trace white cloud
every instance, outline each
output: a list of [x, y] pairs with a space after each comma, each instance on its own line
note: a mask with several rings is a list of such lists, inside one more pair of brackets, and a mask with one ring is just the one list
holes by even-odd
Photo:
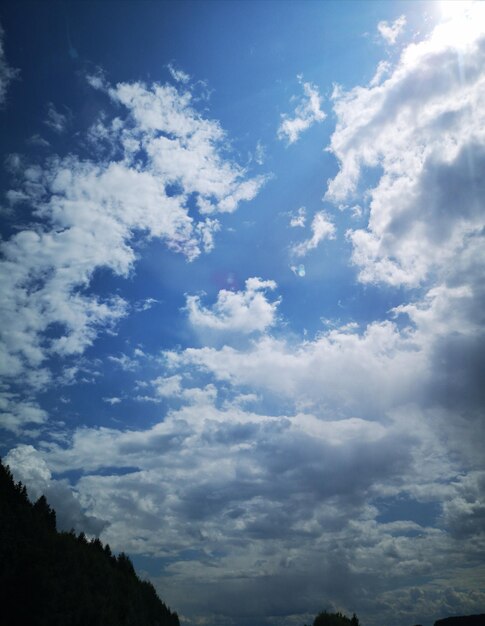
[[299, 264], [298, 266], [294, 265], [290, 266], [291, 271], [297, 276], [303, 278], [306, 274], [306, 270], [304, 264]]
[[186, 301], [186, 308], [188, 312], [190, 321], [195, 327], [219, 331], [250, 333], [257, 331], [261, 332], [275, 323], [276, 319], [276, 312], [279, 300], [271, 302], [267, 300], [265, 291], [276, 289], [276, 282], [269, 280], [265, 281], [257, 277], [246, 279], [244, 291], [231, 291], [223, 289], [219, 291], [216, 302], [210, 310], [201, 305], [199, 296], [188, 295]]
[[138, 356], [144, 356], [133, 353], [135, 354], [131, 357], [126, 354], [122, 353], [118, 356], [110, 355], [107, 358], [107, 360], [115, 364], [125, 371], [132, 371], [138, 368], [139, 364]]
[[392, 71], [392, 66], [390, 62], [386, 60], [380, 61], [374, 74], [373, 78], [371, 79], [370, 86], [372, 87], [377, 85], [381, 83], [386, 76]]
[[402, 15], [391, 23], [384, 21], [379, 22], [377, 28], [379, 33], [388, 45], [394, 45], [396, 41], [399, 36], [403, 31], [406, 24], [406, 17]]
[[322, 99], [319, 94], [317, 87], [311, 83], [307, 82], [303, 82], [301, 76], [298, 81], [303, 85], [304, 96], [301, 97], [295, 109], [293, 118], [286, 114], [281, 115], [282, 120], [277, 133], [278, 139], [286, 139], [290, 145], [297, 141], [302, 133], [315, 123], [323, 121], [326, 115], [321, 108]]
[[159, 377], [153, 381], [152, 380], [152, 385], [155, 387], [155, 391], [158, 396], [165, 397], [169, 397], [178, 395], [181, 391], [181, 383], [182, 377], [178, 375], [167, 377]]
[[[484, 486], [480, 426], [470, 421], [470, 414], [483, 404], [473, 396], [482, 384], [481, 379], [459, 391], [461, 406], [449, 410], [454, 385], [468, 378], [464, 361], [453, 357], [452, 377], [441, 389], [443, 342], [450, 338], [475, 341], [480, 317], [474, 294], [461, 286], [432, 288], [424, 299], [395, 308], [400, 322], [376, 322], [359, 331], [353, 324], [339, 327], [305, 342], [261, 336], [244, 348], [193, 348], [165, 354], [162, 374], [143, 386], [153, 389], [157, 399], [176, 405], [148, 429], [77, 428], [67, 443], [41, 442], [40, 454], [50, 471], [85, 470], [75, 487], [83, 515], [107, 520], [102, 536], [115, 549], [171, 559], [162, 581], [165, 599], [188, 615], [201, 614], [209, 593], [218, 613], [241, 612], [236, 598], [248, 590], [273, 600], [281, 611], [281, 588], [287, 588], [285, 611], [301, 615], [301, 593], [319, 605], [323, 588], [340, 607], [349, 607], [363, 617], [373, 613], [390, 617], [399, 606], [405, 623], [411, 623], [418, 603], [430, 601], [433, 607], [448, 606], [477, 607], [484, 595], [463, 601], [459, 582], [465, 567], [470, 576], [480, 576], [482, 565], [476, 547], [482, 540]], [[385, 522], [386, 510], [404, 499], [409, 502], [405, 519]], [[409, 605], [409, 580], [420, 575], [424, 597]], [[444, 504], [428, 522], [419, 520], [419, 507], [436, 506], [437, 501]], [[454, 442], [463, 440], [456, 429], [468, 431], [475, 442], [460, 449]], [[254, 279], [239, 296], [260, 288], [266, 281]], [[322, 569], [333, 583], [313, 585]], [[261, 597], [251, 609], [261, 622]], [[216, 305], [201, 312], [217, 319]], [[440, 566], [443, 554], [447, 555], [446, 573]], [[393, 591], [381, 591], [391, 579]]]
[[[110, 156], [115, 150], [123, 156], [117, 160], [100, 161], [81, 159], [74, 155], [63, 158], [51, 157], [43, 166], [25, 166], [18, 158], [17, 173], [25, 172], [23, 185], [10, 200], [29, 202], [38, 221], [30, 230], [22, 230], [0, 244], [3, 258], [0, 270], [0, 285], [5, 296], [2, 329], [3, 361], [6, 375], [16, 376], [26, 367], [37, 367], [50, 355], [66, 356], [81, 353], [94, 342], [99, 332], [113, 327], [129, 310], [121, 297], [100, 298], [89, 293], [91, 278], [98, 268], [110, 269], [115, 275], [126, 277], [132, 270], [137, 257], [131, 243], [134, 232], [142, 232], [146, 238], [161, 238], [171, 250], [184, 254], [190, 261], [214, 246], [213, 235], [221, 227], [217, 219], [189, 216], [188, 201], [196, 195], [201, 213], [232, 212], [243, 201], [255, 197], [265, 177], [250, 179], [243, 168], [223, 156], [225, 135], [218, 122], [202, 118], [192, 105], [189, 91], [180, 92], [170, 86], [157, 84], [150, 88], [140, 83], [122, 83], [111, 89], [99, 76], [93, 86], [107, 91], [126, 113], [126, 119], [101, 117], [94, 131], [100, 146], [107, 143]], [[138, 159], [143, 153], [144, 165]]]
[[305, 256], [309, 251], [314, 249], [318, 246], [320, 242], [326, 239], [334, 239], [336, 230], [334, 225], [326, 212], [322, 211], [315, 214], [311, 224], [312, 236], [308, 239], [292, 247], [292, 253], [297, 256]]
[[169, 85], [154, 85], [151, 90], [141, 83], [119, 83], [116, 88], [109, 89], [110, 96], [128, 108], [137, 126], [137, 133], [125, 133], [124, 139], [138, 139], [148, 156], [152, 173], [161, 178], [165, 185], [179, 185], [182, 192], [180, 200], [185, 201], [188, 194], [193, 193], [197, 195], [197, 203], [200, 213], [233, 212], [240, 202], [253, 199], [267, 178], [261, 176], [247, 180], [247, 170], [221, 157], [221, 153], [226, 136], [218, 122], [201, 118], [191, 106], [191, 95], [188, 91], [182, 93]]
[[296, 212], [289, 214], [291, 215], [290, 224], [291, 227], [304, 227], [306, 222], [306, 211], [305, 207], [300, 207]]
[[[485, 341], [482, 318], [485, 295], [483, 287], [438, 287], [431, 288], [421, 300], [396, 307], [392, 312], [402, 317], [396, 322], [375, 322], [360, 330], [353, 324], [335, 328], [304, 342], [279, 339], [264, 335], [243, 349], [229, 346], [193, 348], [166, 354], [167, 367], [176, 373], [180, 367], [183, 372], [194, 370], [210, 374], [218, 384], [261, 393], [270, 402], [285, 408], [289, 402], [300, 410], [306, 409], [328, 416], [355, 416], [365, 419], [383, 419], [387, 415], [401, 422], [401, 414], [409, 421], [416, 412], [416, 430], [420, 419], [431, 425], [451, 442], [456, 441], [454, 454], [466, 465], [480, 462], [476, 434], [482, 427], [481, 408], [484, 396], [479, 372], [483, 371]], [[413, 405], [424, 407], [422, 413], [417, 413]], [[425, 407], [432, 407], [434, 412], [426, 414]]]
[[[234, 611], [240, 611], [235, 592], [259, 588], [264, 597], [279, 602], [282, 586], [289, 589], [286, 609], [291, 613], [302, 613], [297, 599], [304, 590], [311, 602], [321, 602], [322, 585], [312, 585], [322, 567], [336, 584], [322, 586], [339, 606], [351, 606], [360, 615], [373, 612], [382, 598], [382, 583], [392, 577], [394, 593], [408, 585], [411, 576], [427, 577], [438, 594], [453, 586], [453, 578], [465, 566], [478, 575], [479, 560], [475, 543], [480, 535], [482, 479], [478, 473], [448, 486], [445, 481], [455, 470], [421, 415], [414, 419], [409, 408], [400, 418], [364, 416], [369, 397], [379, 395], [388, 408], [400, 398], [387, 388], [390, 377], [379, 382], [385, 369], [393, 368], [395, 379], [401, 377], [403, 361], [397, 362], [405, 351], [412, 352], [413, 338], [399, 349], [388, 331], [398, 335], [397, 329], [369, 329], [367, 338], [338, 331], [325, 343], [307, 347], [307, 355], [317, 349], [328, 352], [328, 365], [314, 359], [305, 373], [314, 372], [313, 388], [322, 387], [327, 406], [318, 416], [309, 411], [266, 414], [242, 409], [236, 381], [234, 400], [218, 408], [216, 387], [185, 388], [182, 376], [160, 377], [157, 382], [166, 398], [173, 392], [186, 394], [187, 405], [168, 412], [164, 419], [146, 430], [122, 430], [103, 428], [78, 428], [67, 446], [44, 442], [40, 456], [50, 472], [81, 468], [87, 473], [76, 482], [76, 496], [84, 515], [107, 520], [102, 539], [116, 549], [171, 559], [163, 579], [164, 598], [188, 614], [197, 614], [215, 588], [214, 611], [232, 615], [223, 598], [229, 594]], [[424, 481], [437, 481], [447, 502], [445, 522], [451, 533], [409, 519], [383, 523], [373, 499], [405, 497], [408, 487], [417, 490]], [[347, 404], [339, 415], [332, 416], [327, 404], [341, 404], [341, 398], [329, 399], [328, 392], [339, 383], [344, 390], [343, 372], [350, 378], [361, 377], [381, 359], [382, 365], [366, 398], [359, 396], [355, 405]], [[263, 392], [284, 372], [280, 354], [274, 349], [267, 362], [276, 363], [277, 373], [254, 362]], [[295, 366], [290, 362], [292, 351], [286, 353], [288, 376], [279, 382], [278, 394], [305, 361], [297, 353]], [[337, 363], [337, 374], [328, 380], [337, 348], [332, 352], [332, 340], [347, 354], [345, 367]], [[390, 599], [378, 615], [390, 615], [399, 598]], [[376, 590], [376, 606], [368, 604], [368, 589]], [[260, 597], [248, 613], [257, 613], [261, 622]], [[447, 572], [439, 568], [443, 552], [447, 555]], [[117, 467], [126, 471], [106, 473], [107, 467]], [[424, 503], [436, 497], [431, 488]], [[186, 556], [189, 545], [194, 556]], [[259, 400], [252, 394], [251, 404]]]
[[29, 428], [35, 428], [44, 424], [48, 418], [47, 412], [39, 406], [36, 401], [25, 399], [21, 399], [19, 395], [8, 391], [0, 391], [0, 403], [1, 425], [4, 428], [18, 434], [25, 431]]
[[40, 453], [31, 445], [20, 444], [15, 448], [11, 449], [4, 459], [5, 464], [9, 466], [15, 479], [26, 485], [28, 489], [28, 495], [31, 501], [36, 501], [41, 495], [45, 495], [49, 503], [56, 511], [57, 529], [67, 531], [73, 529], [78, 532], [83, 531], [90, 535], [98, 535], [107, 524], [102, 519], [85, 513], [77, 497], [67, 482], [52, 479], [51, 471]]
[[113, 406], [122, 402], [122, 399], [118, 397], [103, 397], [103, 401]]
[[4, 103], [6, 99], [6, 95], [8, 87], [11, 81], [18, 76], [18, 70], [10, 67], [6, 59], [4, 49], [4, 31], [0, 25], [0, 104]]
[[340, 172], [329, 182], [325, 198], [337, 204], [361, 194], [367, 168], [381, 169], [377, 184], [370, 192], [370, 214], [367, 229], [349, 230], [348, 236], [353, 245], [353, 260], [360, 270], [360, 279], [364, 282], [384, 282], [394, 285], [416, 285], [428, 278], [433, 271], [446, 272], [469, 239], [478, 236], [483, 228], [483, 178], [480, 174], [485, 158], [484, 110], [485, 94], [485, 50], [484, 5], [477, 2], [458, 19], [439, 24], [425, 40], [407, 46], [387, 79], [372, 82], [369, 87], [357, 87], [346, 93], [337, 88], [334, 94], [334, 106], [338, 124], [331, 140], [330, 149], [340, 162]]
[[4, 460], [6, 465], [8, 465], [14, 474], [16, 480], [20, 480], [29, 486], [29, 495], [31, 500], [35, 501], [44, 493], [52, 477], [51, 472], [41, 456], [33, 446], [29, 445], [21, 444], [9, 451]]
[[400, 333], [396, 325], [390, 322], [370, 324], [362, 333], [355, 332], [353, 328], [335, 329], [320, 336], [314, 340], [296, 344], [264, 335], [247, 349], [237, 349], [226, 345], [221, 348], [189, 348], [179, 353], [167, 352], [168, 365], [174, 367], [197, 367], [212, 374], [217, 381], [245, 388], [264, 391], [275, 399], [284, 399], [320, 412], [337, 416], [347, 414], [365, 417], [377, 417], [392, 403], [406, 402], [416, 392], [416, 386], [428, 376], [428, 354], [416, 348], [416, 338], [413, 334]]
[[187, 84], [190, 80], [191, 76], [182, 70], [177, 68], [170, 62], [167, 67], [172, 77], [175, 81], [180, 83]]

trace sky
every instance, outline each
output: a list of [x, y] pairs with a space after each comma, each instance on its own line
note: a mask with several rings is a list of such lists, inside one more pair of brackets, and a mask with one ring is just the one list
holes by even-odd
[[438, 617], [485, 612], [484, 314], [485, 306], [485, 2], [218, 1], [92, 2], [4, 2], [0, 9], [0, 179], [1, 251], [0, 454], [34, 499], [44, 493], [57, 512], [58, 528], [98, 536], [115, 551], [124, 551], [186, 626], [304, 626], [321, 610], [356, 612], [364, 626], [431, 626]]

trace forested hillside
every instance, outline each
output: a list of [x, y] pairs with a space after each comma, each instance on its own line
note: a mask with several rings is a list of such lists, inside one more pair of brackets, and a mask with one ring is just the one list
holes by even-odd
[[112, 554], [108, 545], [104, 546], [98, 539], [88, 541], [83, 534], [57, 532], [55, 512], [43, 496], [33, 505], [28, 499], [26, 488], [20, 483], [16, 484], [9, 469], [0, 462], [0, 624], [13, 626], [179, 626], [179, 618], [158, 597], [151, 583], [139, 579], [129, 558], [122, 552], [118, 557]]
[[434, 623], [434, 626], [485, 626], [485, 614], [481, 614], [479, 615], [459, 616], [455, 616], [442, 619], [438, 620]]

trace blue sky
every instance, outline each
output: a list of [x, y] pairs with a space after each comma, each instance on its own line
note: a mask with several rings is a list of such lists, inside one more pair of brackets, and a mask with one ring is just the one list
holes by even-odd
[[485, 481], [483, 449], [484, 299], [485, 19], [483, 2], [115, 2], [6, 2], [0, 10], [1, 252], [0, 453], [34, 498], [44, 492], [57, 511], [59, 527], [98, 535], [116, 551], [125, 550], [186, 625], [301, 626], [322, 609], [356, 612], [365, 626], [430, 624], [439, 617], [484, 611]]

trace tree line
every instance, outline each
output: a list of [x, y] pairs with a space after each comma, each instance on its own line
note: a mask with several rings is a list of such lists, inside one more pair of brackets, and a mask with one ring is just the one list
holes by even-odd
[[137, 577], [130, 558], [123, 553], [114, 556], [108, 544], [104, 545], [98, 538], [88, 540], [84, 533], [56, 532], [56, 512], [50, 507], [45, 497], [41, 496], [35, 503], [30, 503], [24, 484], [15, 482], [9, 468], [0, 461], [0, 624], [13, 626], [179, 626], [178, 614], [173, 612], [159, 599], [152, 584]]

